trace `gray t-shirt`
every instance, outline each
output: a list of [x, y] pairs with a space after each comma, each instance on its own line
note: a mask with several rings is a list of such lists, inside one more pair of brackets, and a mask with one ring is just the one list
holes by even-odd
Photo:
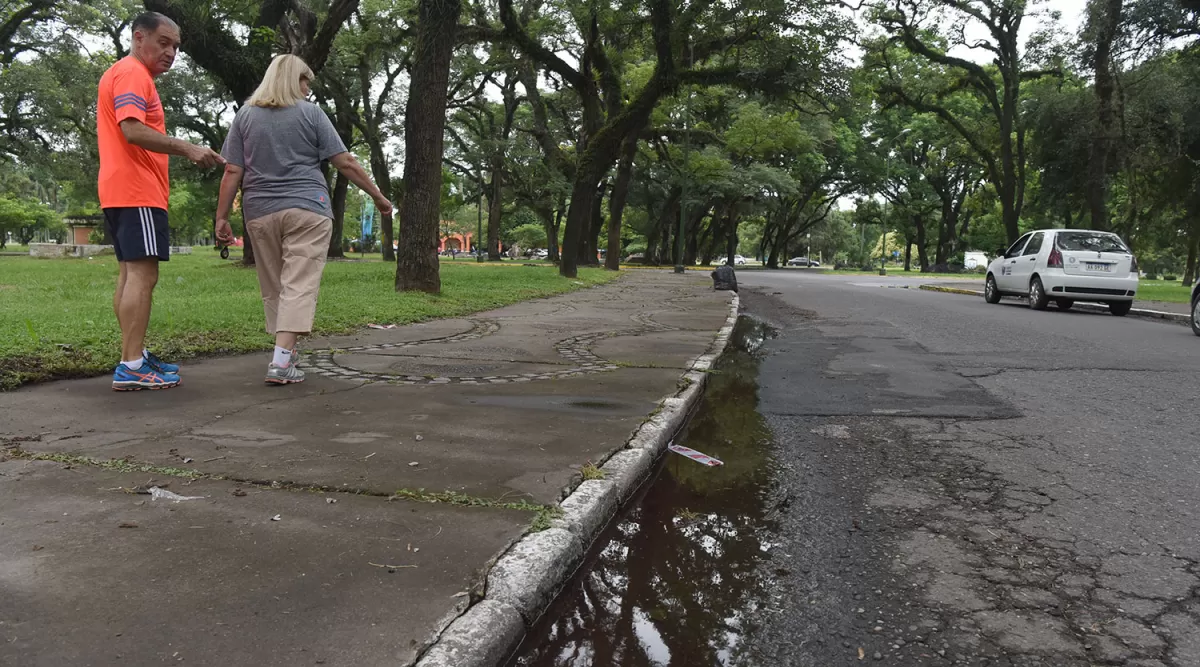
[[348, 151], [329, 119], [317, 105], [305, 100], [291, 107], [277, 108], [245, 106], [238, 111], [223, 147], [222, 155], [227, 162], [243, 168], [242, 201], [244, 219], [248, 221], [288, 208], [300, 208], [333, 218], [329, 190], [319, 162]]

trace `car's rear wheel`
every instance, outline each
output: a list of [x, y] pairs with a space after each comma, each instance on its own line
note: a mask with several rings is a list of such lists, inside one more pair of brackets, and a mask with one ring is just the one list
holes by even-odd
[[987, 303], [992, 304], [996, 304], [1000, 302], [1001, 296], [997, 285], [993, 276], [989, 274], [985, 282], [984, 298]]
[[1112, 315], [1120, 317], [1128, 314], [1132, 306], [1132, 302], [1128, 301], [1124, 301], [1120, 302], [1112, 302], [1108, 304], [1110, 312]]
[[1029, 307], [1035, 310], [1043, 310], [1047, 307], [1049, 300], [1046, 294], [1040, 278], [1034, 277], [1031, 281], [1029, 291]]
[[1200, 336], [1200, 296], [1192, 303], [1191, 325], [1193, 332], [1198, 336]]
[[1063, 311], [1070, 310], [1073, 306], [1075, 302], [1069, 299], [1059, 299], [1056, 303], [1058, 309]]

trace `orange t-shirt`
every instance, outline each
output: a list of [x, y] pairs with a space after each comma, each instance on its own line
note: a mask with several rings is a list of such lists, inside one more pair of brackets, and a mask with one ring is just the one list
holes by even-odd
[[169, 199], [169, 155], [149, 151], [127, 142], [119, 124], [122, 120], [133, 118], [161, 133], [166, 134], [165, 114], [151, 74], [141, 62], [131, 55], [115, 63], [100, 79], [97, 110], [97, 129], [100, 165], [98, 191], [101, 208], [148, 207], [167, 209]]

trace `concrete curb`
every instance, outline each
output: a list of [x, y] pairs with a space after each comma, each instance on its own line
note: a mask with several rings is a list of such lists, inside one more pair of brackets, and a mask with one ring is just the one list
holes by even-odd
[[453, 621], [417, 662], [417, 667], [495, 667], [503, 662], [574, 574], [593, 542], [624, 503], [628, 501], [649, 475], [657, 459], [686, 422], [689, 415], [702, 396], [708, 372], [727, 346], [738, 316], [740, 300], [735, 292], [730, 302], [729, 315], [706, 352], [691, 361], [689, 371], [680, 378], [681, 390], [662, 400], [657, 410], [633, 432], [623, 448], [611, 455], [601, 467], [603, 479], [582, 481], [560, 504], [564, 514], [553, 521], [549, 529], [525, 535], [496, 561], [487, 576], [486, 596]]
[[[1127, 315], [1131, 316], [1152, 319], [1163, 320], [1179, 324], [1190, 325], [1190, 315], [1145, 309], [1132, 308]], [[920, 285], [921, 290], [983, 297], [984, 292], [980, 290], [971, 290], [945, 287], [936, 285]], [[1108, 313], [1108, 308], [1102, 305], [1089, 303], [1077, 303], [1074, 308], [1081, 311], [1100, 313]]]
[[929, 291], [974, 296], [983, 296], [984, 292], [981, 290], [971, 290], [945, 287], [936, 285], [927, 284], [919, 285], [919, 289]]

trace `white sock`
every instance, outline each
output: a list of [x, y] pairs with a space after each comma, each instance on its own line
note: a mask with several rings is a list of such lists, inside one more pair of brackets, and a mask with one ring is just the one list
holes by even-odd
[[133, 361], [122, 361], [122, 363], [131, 370], [135, 371], [140, 369], [142, 367], [144, 359], [143, 358], [139, 358]]
[[290, 349], [275, 346], [274, 351], [273, 364], [279, 367], [284, 368], [288, 367], [291, 362], [291, 358], [292, 354]]
[[143, 358], [148, 358], [150, 353], [149, 353], [148, 349], [144, 348], [142, 354]]

